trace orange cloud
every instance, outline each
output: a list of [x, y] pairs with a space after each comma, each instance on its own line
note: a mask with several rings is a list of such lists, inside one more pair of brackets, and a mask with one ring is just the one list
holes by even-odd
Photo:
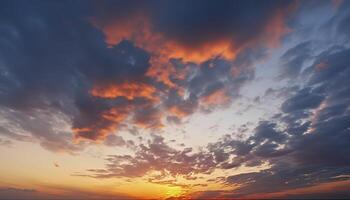
[[116, 84], [98, 85], [94, 86], [90, 92], [91, 95], [96, 97], [105, 98], [112, 98], [123, 97], [129, 100], [133, 100], [136, 98], [141, 97], [157, 102], [159, 101], [159, 98], [156, 96], [157, 90], [155, 87], [149, 84], [136, 82], [122, 82], [124, 83]]
[[97, 20], [92, 20], [92, 23], [96, 26], [102, 29], [106, 36], [106, 42], [110, 45], [114, 45], [125, 39], [133, 41], [135, 45], [146, 50], [156, 56], [161, 60], [165, 59], [167, 61], [171, 58], [180, 58], [185, 62], [189, 62], [200, 63], [212, 58], [219, 56], [229, 60], [235, 59], [236, 53], [236, 49], [232, 47], [232, 42], [230, 38], [220, 38], [214, 41], [208, 41], [194, 47], [182, 44], [174, 40], [167, 38], [160, 33], [154, 31], [153, 32], [148, 15], [140, 14], [132, 17], [126, 20], [119, 20], [114, 23], [106, 24], [101, 23]]
[[[254, 38], [243, 44], [238, 45], [239, 41], [233, 41], [234, 33], [223, 36], [207, 41], [203, 41], [199, 44], [192, 46], [167, 37], [161, 33], [153, 30], [150, 18], [147, 13], [135, 13], [124, 19], [116, 19], [109, 23], [93, 18], [92, 23], [103, 31], [106, 37], [106, 42], [110, 45], [114, 45], [125, 39], [130, 40], [137, 46], [151, 53], [150, 67], [146, 75], [164, 84], [170, 88], [181, 89], [172, 81], [171, 76], [180, 73], [169, 63], [169, 59], [173, 58], [182, 59], [183, 62], [192, 62], [198, 64], [213, 58], [220, 57], [229, 60], [234, 60], [239, 52], [248, 47], [256, 45], [258, 41], [269, 48], [279, 47], [280, 38], [291, 31], [285, 23], [285, 17], [297, 6], [293, 5], [286, 9], [280, 10], [271, 17], [259, 37]], [[187, 72], [183, 72], [178, 78], [185, 77]]]
[[99, 140], [103, 140], [106, 136], [110, 134], [116, 129], [116, 125], [114, 124], [110, 124], [100, 127], [99, 128], [97, 124], [94, 124], [89, 127], [75, 128], [72, 129], [72, 130], [74, 134], [74, 139], [75, 143], [79, 143], [80, 140], [83, 139], [98, 141]]
[[126, 105], [118, 105], [96, 114], [99, 116], [97, 121], [94, 122], [83, 127], [77, 127], [72, 129], [74, 133], [76, 141], [80, 139], [101, 140], [118, 130], [124, 122], [129, 122], [130, 118], [133, 117], [132, 123], [141, 128], [149, 128], [156, 129], [164, 127], [161, 121], [162, 113], [152, 109], [151, 112], [141, 113], [140, 111], [147, 111], [148, 107], [152, 107], [160, 103], [160, 99], [157, 95], [157, 89], [150, 84], [133, 81], [134, 82], [127, 81], [120, 83], [100, 84], [96, 85], [90, 90], [90, 94], [95, 97], [110, 99], [121, 97], [125, 98], [128, 100], [133, 100], [137, 98], [144, 98], [151, 101], [145, 104], [134, 105], [130, 103]]
[[184, 110], [179, 106], [178, 105], [175, 105], [171, 106], [169, 109], [168, 107], [168, 112], [172, 115], [177, 116], [175, 117], [182, 118], [187, 116], [191, 113], [189, 113]]
[[205, 106], [206, 106], [224, 105], [230, 102], [230, 97], [227, 93], [227, 91], [223, 88], [224, 89], [219, 89], [206, 96], [201, 97], [200, 100], [201, 104]]
[[173, 73], [174, 75], [176, 71], [175, 69], [172, 65], [168, 63], [167, 59], [166, 59], [159, 57], [152, 57], [150, 61], [151, 65], [146, 74], [146, 76], [151, 77], [158, 81], [164, 84], [168, 87], [177, 89], [178, 87], [170, 78]]
[[124, 107], [115, 107], [103, 113], [102, 116], [103, 118], [111, 121], [116, 123], [120, 123], [124, 121], [128, 116], [128, 115], [132, 108], [127, 106], [122, 106]]
[[[106, 42], [110, 45], [114, 45], [125, 39], [133, 41], [135, 45], [151, 53], [152, 56], [150, 62], [151, 66], [145, 76], [151, 77], [171, 88], [179, 89], [177, 85], [171, 80], [170, 76], [179, 74], [169, 62], [169, 59], [173, 58], [180, 59], [184, 62], [200, 63], [212, 58], [219, 57], [229, 60], [233, 60], [236, 56], [239, 49], [234, 48], [232, 45], [233, 44], [230, 38], [220, 38], [214, 41], [208, 41], [198, 46], [193, 47], [187, 46], [176, 41], [165, 37], [160, 33], [154, 32], [152, 29], [149, 18], [145, 15], [140, 14], [132, 17], [126, 20], [119, 20], [113, 23], [106, 24], [101, 23], [97, 20], [92, 20], [92, 23], [103, 31], [106, 36]], [[186, 70], [176, 77], [180, 79], [186, 77]]]
[[72, 130], [74, 134], [75, 138], [75, 142], [79, 142], [82, 139], [94, 140], [97, 141], [105, 139], [107, 136], [117, 131], [121, 124], [125, 121], [126, 121], [129, 115], [133, 108], [132, 106], [117, 106], [101, 113], [98, 121], [95, 122], [84, 127], [73, 128]]
[[[239, 41], [234, 41], [234, 33], [228, 34], [222, 34], [218, 37], [192, 45], [184, 43], [155, 30], [152, 24], [151, 18], [147, 12], [138, 10], [124, 18], [110, 19], [103, 19], [95, 18], [91, 20], [92, 24], [103, 31], [106, 37], [107, 44], [111, 46], [117, 44], [123, 40], [131, 40], [136, 46], [145, 50], [151, 54], [150, 61], [150, 66], [146, 72], [145, 76], [165, 85], [167, 89], [162, 92], [168, 93], [170, 88], [174, 90], [182, 97], [186, 88], [177, 84], [177, 80], [185, 80], [190, 71], [188, 67], [180, 68], [175, 67], [173, 63], [168, 61], [173, 58], [179, 59], [183, 62], [199, 64], [208, 60], [219, 57], [224, 59], [233, 61], [240, 52], [249, 47], [258, 45], [262, 45], [273, 48], [278, 46], [281, 37], [291, 31], [285, 23], [285, 18], [293, 8], [279, 10], [270, 16], [265, 26], [257, 36], [243, 43]], [[121, 97], [131, 101], [137, 98], [143, 98], [148, 99], [153, 107], [162, 103], [157, 88], [150, 84], [134, 81], [127, 81], [122, 83], [102, 84], [95, 84], [89, 93], [95, 97], [110, 99]], [[97, 131], [99, 135], [103, 138], [110, 132], [116, 131], [120, 123], [126, 120], [129, 116], [133, 117], [133, 123], [137, 126], [144, 128], [160, 128], [164, 125], [161, 122], [162, 114], [156, 112], [150, 113], [148, 117], [142, 116], [137, 117], [133, 116], [140, 109], [135, 107], [124, 113], [112, 109], [103, 113], [101, 117], [111, 123], [99, 125], [95, 125], [85, 128], [75, 129], [76, 135], [87, 134], [92, 131]], [[220, 89], [200, 98], [199, 102], [201, 106], [206, 107], [221, 105], [227, 105], [231, 98], [226, 89]], [[166, 110], [171, 115], [182, 118], [190, 114], [177, 105], [171, 107]], [[245, 69], [241, 69], [232, 67], [231, 76], [236, 77]]]

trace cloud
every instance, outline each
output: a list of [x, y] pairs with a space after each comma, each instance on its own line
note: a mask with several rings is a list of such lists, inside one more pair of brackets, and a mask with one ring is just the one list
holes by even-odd
[[205, 95], [201, 97], [200, 102], [203, 106], [220, 105], [224, 105], [229, 103], [230, 102], [230, 98], [228, 94], [227, 96], [225, 89], [221, 88], [215, 90], [209, 94]]
[[313, 108], [317, 108], [325, 98], [322, 94], [321, 92], [317, 91], [317, 89], [313, 90], [310, 88], [303, 88], [302, 90], [298, 91], [298, 93], [289, 99], [286, 100], [282, 105], [282, 110], [285, 112], [292, 112]]
[[154, 96], [156, 92], [156, 88], [155, 88], [151, 85], [149, 85], [141, 83], [132, 83], [124, 82], [123, 84], [117, 85], [97, 86], [92, 89], [91, 91], [91, 95], [97, 97], [105, 98], [109, 98], [113, 99], [114, 98], [123, 97], [129, 100], [132, 100], [136, 98], [143, 98], [156, 101], [160, 99], [155, 98]]
[[[245, 11], [253, 8], [253, 2], [226, 6], [227, 2], [220, 2], [211, 9], [212, 2], [180, 2], [170, 1], [161, 5], [155, 2], [146, 3], [97, 1], [85, 2], [21, 2], [19, 8], [15, 2], [3, 1], [1, 8], [1, 26], [0, 69], [0, 103], [3, 121], [1, 134], [12, 139], [23, 141], [39, 142], [44, 148], [55, 152], [62, 151], [73, 153], [80, 151], [91, 141], [102, 140], [122, 130], [128, 124], [141, 128], [155, 130], [164, 127], [166, 121], [178, 123], [195, 112], [209, 112], [230, 104], [232, 98], [238, 96], [241, 87], [254, 77], [253, 63], [266, 56], [266, 46], [255, 42], [250, 45], [251, 40], [278, 41], [286, 32], [285, 18], [291, 13], [291, 3], [265, 3], [261, 13], [246, 18], [237, 7], [243, 7]], [[182, 23], [192, 23], [194, 27], [183, 36], [181, 28], [190, 24], [180, 24], [173, 12], [188, 4], [198, 4], [198, 10], [186, 6], [182, 18], [194, 14]], [[221, 23], [207, 23], [205, 16], [199, 13], [211, 11]], [[218, 35], [210, 33], [197, 35], [195, 30], [211, 30], [214, 25], [223, 31]], [[243, 30], [256, 22], [253, 18], [260, 20], [256, 30]], [[278, 26], [279, 33], [274, 33], [270, 26]], [[267, 39], [266, 30], [274, 39]], [[232, 29], [225, 29], [227, 24], [232, 24]], [[52, 119], [52, 123], [44, 121], [46, 117]], [[242, 39], [243, 44], [237, 44], [238, 39]], [[172, 7], [171, 12], [162, 12]], [[18, 12], [27, 17], [19, 17]], [[167, 32], [171, 29], [179, 31]], [[235, 38], [228, 38], [231, 34]], [[185, 42], [191, 38], [192, 42]]]
[[[69, 121], [64, 114], [51, 109], [44, 110], [40, 109], [35, 111], [19, 111], [4, 109], [1, 111], [2, 115], [1, 117], [3, 121], [1, 122], [2, 130], [0, 133], [5, 136], [14, 140], [28, 142], [37, 142], [44, 148], [51, 151], [58, 152], [64, 152], [75, 153], [79, 151], [83, 148], [85, 144], [75, 145], [73, 142], [72, 137], [70, 133], [69, 124], [65, 121]], [[52, 111], [56, 111], [56, 113], [52, 115]]]
[[[177, 123], [196, 112], [208, 112], [229, 104], [235, 97], [239, 96], [241, 87], [255, 76], [253, 64], [267, 55], [266, 48], [276, 47], [279, 41], [288, 31], [285, 21], [290, 11], [289, 3], [264, 2], [260, 12], [253, 12], [253, 2], [248, 2], [238, 6], [231, 2], [222, 1], [218, 3], [189, 1], [166, 1], [158, 5], [126, 3], [109, 7], [102, 2], [91, 14], [78, 3], [40, 2], [36, 5], [24, 2], [18, 7], [12, 2], [2, 2], [1, 17], [0, 64], [0, 91], [1, 135], [12, 140], [38, 142], [43, 148], [56, 152], [79, 153], [87, 144], [85, 140], [93, 141], [102, 140], [106, 146], [135, 146], [135, 155], [110, 155], [106, 160], [107, 164], [105, 169], [90, 169], [85, 175], [96, 178], [127, 177], [151, 177], [154, 183], [166, 184], [166, 178], [180, 176], [190, 181], [218, 169], [223, 170], [233, 169], [244, 166], [253, 167], [269, 164], [271, 168], [257, 172], [224, 177], [220, 183], [240, 186], [230, 194], [239, 197], [261, 192], [269, 193], [322, 184], [349, 173], [349, 94], [349, 70], [348, 65], [349, 49], [335, 47], [325, 51], [314, 57], [310, 55], [310, 42], [304, 42], [286, 51], [281, 60], [283, 64], [282, 74], [291, 78], [305, 78], [305, 85], [284, 89], [290, 96], [281, 104], [281, 112], [272, 119], [261, 121], [252, 131], [252, 135], [245, 140], [227, 136], [198, 150], [187, 148], [178, 149], [166, 143], [163, 137], [152, 134], [152, 139], [139, 145], [132, 143], [115, 134], [129, 125], [143, 129], [158, 130], [165, 125], [164, 119]], [[312, 59], [313, 63], [308, 67], [303, 64]], [[346, 24], [346, 18], [339, 17], [342, 24]], [[27, 17], [18, 17], [18, 11]], [[346, 31], [339, 27], [339, 33]], [[156, 171], [162, 174], [153, 175]]]
[[125, 145], [126, 142], [125, 141], [121, 136], [115, 135], [111, 135], [107, 136], [107, 137], [104, 142], [105, 145], [110, 146], [121, 146]]
[[[285, 131], [288, 135], [288, 140], [279, 140], [278, 144], [283, 144], [289, 151], [277, 160], [270, 159], [271, 168], [263, 171], [232, 176], [227, 178], [227, 182], [242, 185], [238, 189], [234, 190], [232, 197], [246, 196], [247, 194], [270, 193], [292, 189], [319, 185], [323, 183], [332, 182], [334, 178], [349, 173], [349, 159], [348, 136], [349, 129], [347, 124], [349, 123], [349, 114], [347, 109], [340, 109], [347, 107], [345, 102], [349, 97], [348, 93], [344, 93], [347, 89], [347, 79], [343, 78], [350, 71], [345, 67], [347, 62], [348, 50], [344, 50], [336, 53], [330, 52], [322, 54], [322, 59], [329, 60], [329, 67], [321, 71], [316, 69], [311, 66], [314, 70], [313, 74], [310, 78], [310, 83], [300, 90], [292, 97], [286, 100], [284, 104], [301, 106], [292, 106], [285, 110], [282, 105], [282, 110], [287, 111], [287, 115], [296, 116], [295, 110], [303, 109], [306, 113], [300, 118], [296, 120], [285, 120], [287, 127]], [[315, 91], [322, 91], [326, 103], [320, 105], [320, 100], [314, 101], [315, 98], [310, 98], [310, 93], [318, 93]], [[336, 72], [339, 76], [331, 75], [329, 75]], [[313, 91], [308, 87], [314, 87]], [[274, 131], [269, 131], [270, 135]], [[327, 76], [323, 75], [324, 72]]]
[[202, 153], [194, 153], [191, 148], [185, 148], [182, 150], [178, 150], [165, 143], [164, 138], [158, 135], [152, 135], [152, 140], [150, 140], [145, 144], [141, 144], [138, 146], [134, 156], [128, 155], [111, 155], [105, 159], [109, 162], [108, 169], [93, 169], [87, 170], [91, 173], [86, 175], [97, 178], [126, 177], [142, 177], [148, 175], [152, 175], [153, 172], [161, 173], [162, 175], [155, 180], [161, 180], [169, 176], [175, 176], [180, 175], [189, 178], [194, 174], [201, 172], [206, 172], [212, 170], [213, 163], [211, 155]]
[[288, 50], [281, 56], [282, 65], [280, 77], [283, 78], [293, 78], [291, 79], [298, 77], [298, 76], [302, 69], [305, 62], [312, 56], [311, 53], [311, 44], [313, 44], [309, 41], [307, 42], [303, 42]]
[[[263, 195], [281, 195], [290, 191], [306, 189], [303, 193], [295, 196], [309, 195], [308, 191], [328, 183], [341, 184], [341, 181], [348, 181], [350, 155], [349, 140], [349, 130], [350, 116], [348, 101], [350, 97], [348, 92], [348, 76], [350, 72], [347, 65], [350, 54], [348, 49], [337, 51], [332, 50], [321, 53], [311, 67], [312, 73], [306, 79], [306, 84], [299, 88], [294, 88], [289, 97], [284, 100], [279, 114], [268, 120], [262, 121], [252, 130], [253, 134], [246, 139], [238, 139], [230, 135], [226, 135], [218, 140], [196, 151], [190, 148], [179, 150], [167, 144], [161, 136], [154, 134], [153, 139], [144, 144], [140, 144], [134, 155], [112, 155], [107, 158], [106, 169], [92, 169], [87, 172], [87, 176], [98, 178], [125, 177], [144, 177], [151, 176], [153, 181], [162, 181], [170, 177], [192, 177], [187, 180], [220, 170], [235, 169], [239, 167], [256, 167], [268, 164], [269, 168], [254, 172], [216, 177], [219, 183], [231, 186], [237, 186], [234, 190], [212, 191], [192, 195], [208, 195], [214, 198], [240, 198]], [[313, 66], [318, 64], [318, 59], [326, 59], [330, 66], [320, 71]], [[161, 176], [153, 176], [153, 172], [160, 172]], [[340, 189], [337, 194], [341, 194], [346, 190]], [[326, 195], [336, 195], [329, 191]]]
[[[166, 63], [171, 59], [181, 59], [184, 63], [193, 62], [198, 64], [216, 58], [222, 58], [226, 60], [233, 60], [250, 47], [254, 48], [269, 47], [273, 47], [279, 44], [281, 37], [290, 32], [286, 24], [287, 16], [291, 14], [295, 6], [293, 2], [267, 2], [258, 6], [259, 12], [254, 11], [259, 3], [259, 1], [254, 1], [235, 3], [236, 2], [219, 1], [214, 4], [209, 1], [169, 1], [165, 2], [153, 1], [145, 3], [136, 3], [133, 1], [127, 3], [117, 2], [96, 2], [97, 13], [93, 18], [92, 23], [97, 27], [103, 30], [106, 36], [106, 41], [111, 45], [117, 44], [121, 41], [126, 39], [132, 41], [135, 45], [153, 53], [150, 62], [151, 66], [147, 74], [151, 77], [156, 79], [169, 87], [176, 88], [176, 84], [171, 80], [170, 76], [177, 70]], [[249, 13], [249, 16], [241, 13]]]
[[[278, 156], [282, 156], [290, 152], [285, 149], [278, 149], [276, 144], [271, 146], [272, 142], [283, 142], [285, 135], [275, 130], [275, 125], [267, 122], [262, 122], [260, 126], [256, 129], [256, 133], [245, 142], [236, 140], [230, 137], [222, 138], [222, 140], [208, 145], [206, 148], [198, 152], [194, 151], [191, 147], [178, 150], [165, 142], [163, 137], [159, 135], [152, 135], [153, 138], [145, 144], [140, 144], [136, 150], [135, 155], [111, 155], [106, 159], [108, 164], [106, 169], [89, 169], [87, 176], [98, 178], [125, 177], [144, 177], [155, 172], [161, 173], [160, 180], [169, 176], [172, 177], [181, 176], [189, 180], [193, 177], [199, 176], [201, 174], [207, 174], [212, 172], [216, 169], [227, 169], [234, 168], [245, 165], [250, 166], [258, 166], [266, 159]], [[262, 149], [269, 145], [268, 153], [264, 153]], [[237, 155], [233, 160], [230, 155]]]

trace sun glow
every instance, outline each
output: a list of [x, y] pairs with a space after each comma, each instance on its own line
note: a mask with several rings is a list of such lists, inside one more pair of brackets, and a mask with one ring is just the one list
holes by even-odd
[[176, 186], [177, 187], [169, 187], [169, 188], [166, 192], [165, 196], [167, 197], [165, 198], [174, 197], [180, 197], [184, 192], [181, 188]]

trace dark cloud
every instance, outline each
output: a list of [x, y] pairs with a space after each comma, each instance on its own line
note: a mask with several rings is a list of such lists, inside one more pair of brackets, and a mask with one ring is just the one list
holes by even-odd
[[[264, 48], [246, 48], [229, 61], [219, 55], [199, 57], [203, 53], [195, 53], [192, 57], [201, 60], [200, 64], [191, 62], [180, 53], [180, 57], [167, 56], [163, 59], [156, 48], [142, 45], [133, 37], [123, 37], [113, 45], [106, 43], [106, 36], [96, 28], [100, 19], [111, 19], [105, 21], [106, 24], [126, 20], [124, 15], [132, 15], [151, 11], [152, 27], [168, 36], [162, 27], [164, 22], [155, 22], [155, 16], [168, 20], [170, 25], [177, 29], [178, 23], [172, 24], [173, 13], [162, 13], [172, 2], [168, 2], [163, 5], [154, 2], [144, 3], [113, 1], [85, 2], [79, 1], [75, 2], [61, 1], [45, 2], [37, 1], [29, 2], [3, 1], [1, 6], [0, 75], [0, 100], [2, 116], [6, 122], [0, 126], [3, 130], [1, 134], [16, 140], [27, 141], [39, 141], [42, 146], [49, 150], [60, 151], [66, 148], [71, 152], [78, 151], [84, 147], [73, 144], [72, 139], [78, 140], [83, 139], [96, 140], [103, 139], [110, 134], [126, 128], [125, 124], [132, 124], [140, 128], [161, 128], [165, 119], [181, 124], [182, 119], [199, 110], [207, 112], [231, 104], [231, 98], [237, 96], [242, 85], [254, 77], [253, 63], [266, 55]], [[236, 30], [243, 19], [252, 24], [252, 19], [259, 16], [259, 30], [263, 28], [278, 10], [286, 8], [288, 3], [278, 5], [270, 2], [265, 4], [262, 12], [253, 17], [246, 17], [229, 20], [223, 24], [230, 23], [236, 24], [234, 30], [226, 30], [230, 32]], [[227, 14], [241, 6], [247, 9], [253, 4], [225, 6], [228, 2], [222, 1], [214, 8], [213, 15], [223, 8]], [[214, 24], [204, 22], [203, 14], [198, 19], [190, 18], [196, 27], [203, 27], [203, 31]], [[201, 2], [196, 10], [200, 13], [208, 10], [211, 2]], [[65, 131], [50, 128], [62, 125], [66, 126]], [[218, 19], [223, 17], [236, 18], [233, 14], [223, 15], [219, 14]], [[198, 2], [175, 2], [179, 4], [198, 4]], [[54, 118], [53, 122], [45, 122], [44, 117]], [[210, 40], [217, 36], [199, 39]], [[191, 10], [182, 13], [187, 16]], [[189, 30], [188, 35], [194, 34]]]
[[296, 78], [299, 74], [300, 73], [304, 63], [312, 56], [311, 53], [311, 43], [309, 40], [308, 42], [304, 42], [299, 44], [292, 48], [286, 51], [281, 57], [282, 65], [280, 78]]
[[[348, 35], [349, 31], [349, 27], [350, 19], [349, 15], [350, 3], [346, 1], [342, 1], [336, 6], [337, 12], [330, 20], [327, 25], [330, 26], [334, 26], [338, 36], [341, 38], [344, 43], [347, 43], [349, 39]], [[326, 29], [327, 27], [328, 26], [323, 27]]]
[[313, 90], [310, 88], [305, 88], [301, 90], [300, 89], [297, 94], [290, 98], [285, 101], [282, 105], [282, 111], [287, 112], [292, 112], [313, 108], [317, 108], [325, 98], [322, 94], [317, 91]]
[[[151, 35], [160, 36], [164, 40], [158, 44], [166, 48], [159, 51], [165, 53], [168, 47], [173, 47], [171, 52], [167, 52], [172, 58], [182, 58], [177, 56], [181, 55], [188, 60], [201, 62], [220, 55], [227, 58], [234, 58], [237, 53], [242, 49], [257, 43], [264, 46], [274, 45], [278, 44], [280, 37], [287, 33], [288, 29], [286, 24], [287, 18], [294, 10], [296, 6], [295, 2], [291, 1], [277, 2], [279, 1], [269, 1], [262, 3], [260, 1], [252, 0], [241, 2], [232, 2], [224, 0], [215, 2], [194, 0], [186, 1], [148, 1], [148, 3], [135, 1], [126, 2], [120, 1], [96, 1], [96, 11], [93, 20], [96, 25], [104, 30], [106, 34], [108, 42], [114, 44], [123, 39], [130, 38], [140, 45], [154, 50], [154, 44], [148, 44], [148, 40], [153, 40], [156, 38]], [[204, 51], [207, 46], [212, 46], [212, 49]], [[165, 45], [162, 44], [168, 41], [172, 42]]]
[[271, 193], [285, 190], [290, 189], [301, 188], [309, 186], [326, 182], [333, 181], [335, 176], [345, 173], [349, 173], [349, 168], [323, 168], [321, 169], [314, 166], [301, 167], [295, 166], [290, 166], [289, 164], [281, 163], [274, 166], [271, 169], [259, 171], [261, 172], [245, 173], [228, 177], [226, 181], [232, 184], [239, 184], [242, 186], [233, 192], [235, 193], [230, 197], [235, 198], [242, 196], [242, 195]]
[[278, 143], [282, 143], [286, 139], [286, 135], [276, 130], [276, 124], [267, 122], [260, 122], [260, 123], [255, 129], [255, 135], [252, 139], [256, 142], [260, 143], [267, 139], [268, 140], [273, 141]]
[[155, 29], [170, 38], [175, 39], [189, 46], [196, 46], [209, 41], [216, 40], [219, 38], [230, 38], [234, 46], [239, 46], [257, 38], [262, 32], [271, 19], [279, 12], [286, 12], [286, 9], [291, 5], [290, 1], [283, 2], [269, 1], [264, 3], [257, 1], [231, 2], [233, 1], [219, 1], [215, 2], [209, 1], [192, 0], [188, 1], [163, 1], [157, 2], [152, 11], [152, 20]]
[[56, 2], [29, 2], [3, 1], [1, 7], [1, 44], [0, 50], [1, 64], [1, 74], [0, 78], [2, 83], [0, 94], [2, 115], [9, 123], [1, 125], [9, 137], [21, 140], [27, 140], [28, 134], [22, 137], [18, 132], [26, 132], [33, 135], [35, 140], [39, 140], [42, 146], [51, 150], [63, 150], [74, 151], [81, 148], [72, 144], [72, 138], [69, 129], [66, 134], [52, 128], [61, 125], [46, 121], [47, 117], [53, 118], [55, 122], [64, 121], [68, 122], [75, 112], [73, 96], [77, 91], [84, 87], [85, 82], [79, 78], [78, 66], [81, 60], [87, 59], [93, 47], [99, 47], [103, 42], [103, 37], [87, 23], [82, 18], [84, 9], [75, 3]]
[[110, 146], [123, 146], [125, 145], [125, 141], [121, 136], [115, 135], [111, 135], [107, 136], [104, 142], [105, 145]]
[[43, 199], [41, 198], [40, 198], [38, 193], [36, 190], [32, 189], [28, 189], [10, 188], [0, 188], [0, 199], [29, 199], [38, 198]]
[[[289, 153], [285, 154], [277, 160], [271, 159], [268, 161], [274, 165], [269, 169], [258, 172], [232, 176], [227, 178], [228, 183], [241, 184], [241, 187], [234, 191], [232, 197], [236, 197], [249, 194], [279, 192], [285, 190], [316, 185], [323, 183], [335, 181], [334, 177], [340, 177], [345, 174], [349, 173], [349, 156], [350, 151], [349, 146], [349, 119], [348, 104], [349, 95], [342, 92], [348, 88], [347, 79], [343, 78], [349, 71], [346, 64], [348, 59], [348, 49], [334, 54], [331, 50], [328, 54], [322, 53], [322, 59], [328, 60], [328, 67], [321, 70], [314, 68], [314, 72], [310, 79], [310, 84], [306, 86], [298, 92], [292, 97], [286, 100], [284, 104], [300, 106], [293, 106], [283, 110], [294, 118], [296, 114], [293, 110], [303, 109], [304, 110], [317, 110], [314, 112], [307, 112], [300, 118], [296, 120], [284, 120], [287, 126], [285, 133], [289, 134], [289, 140], [281, 140], [277, 143], [283, 144]], [[320, 106], [320, 100], [316, 100], [309, 95], [313, 93], [309, 87], [316, 85], [322, 88], [323, 96], [322, 98], [327, 102]], [[267, 153], [276, 145], [269, 144], [262, 152]], [[262, 144], [255, 152], [261, 154], [259, 148], [264, 147]], [[314, 91], [321, 91], [315, 87]]]

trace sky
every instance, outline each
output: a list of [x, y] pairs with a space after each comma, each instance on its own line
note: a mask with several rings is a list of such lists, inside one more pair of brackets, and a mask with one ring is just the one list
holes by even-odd
[[301, 0], [297, 1], [263, 0], [112, 0], [0, 0], [0, 199], [245, 199], [288, 199], [292, 198], [321, 199], [347, 199], [350, 195], [350, 1]]

